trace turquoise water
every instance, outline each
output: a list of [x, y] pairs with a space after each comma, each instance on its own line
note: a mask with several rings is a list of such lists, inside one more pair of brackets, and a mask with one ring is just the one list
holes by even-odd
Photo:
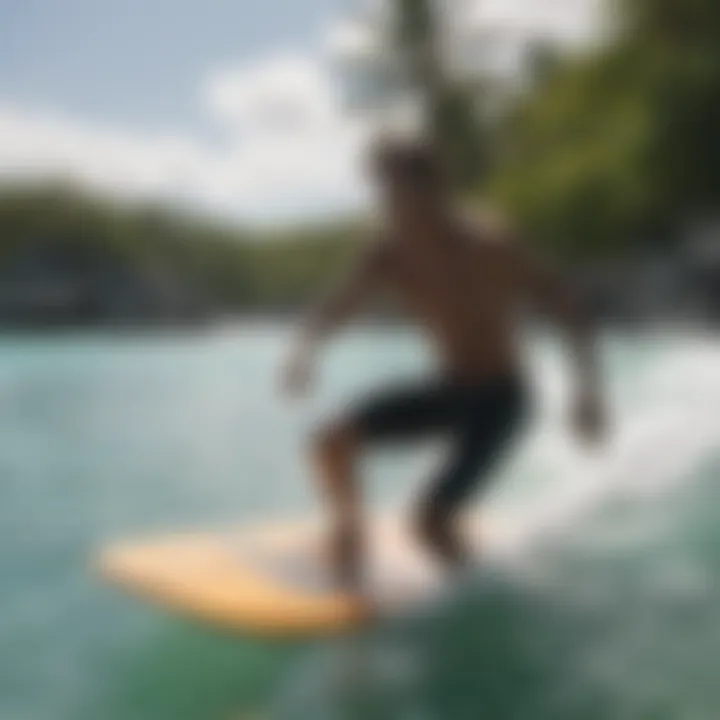
[[[340, 644], [282, 645], [231, 639], [167, 616], [99, 585], [87, 569], [94, 550], [106, 540], [171, 529], [211, 528], [315, 507], [300, 452], [303, 434], [318, 417], [381, 378], [424, 371], [426, 354], [411, 336], [389, 330], [360, 332], [346, 337], [327, 357], [319, 396], [309, 403], [289, 407], [276, 396], [272, 380], [288, 336], [282, 327], [254, 325], [183, 336], [102, 334], [12, 337], [0, 340], [0, 719], [7, 720], [239, 720], [243, 718], [479, 718], [715, 719], [720, 716], [720, 569], [720, 340], [667, 334], [605, 339], [605, 362], [617, 423], [611, 444], [602, 456], [583, 456], [567, 438], [562, 411], [565, 392], [562, 356], [551, 340], [533, 342], [532, 370], [539, 387], [536, 423], [486, 501], [490, 510], [506, 519], [498, 546], [504, 558], [477, 589], [430, 618], [385, 627], [364, 638], [361, 649]], [[382, 457], [369, 464], [368, 493], [377, 506], [406, 499], [433, 458], [430, 451], [414, 456]], [[344, 686], [335, 677], [360, 650], [366, 662]]]

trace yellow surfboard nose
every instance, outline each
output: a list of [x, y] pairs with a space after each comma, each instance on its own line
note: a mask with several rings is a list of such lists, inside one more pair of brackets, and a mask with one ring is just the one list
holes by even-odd
[[359, 599], [332, 592], [310, 592], [300, 587], [285, 584], [245, 562], [229, 536], [193, 534], [167, 537], [141, 542], [110, 545], [99, 554], [95, 565], [105, 580], [125, 591], [176, 613], [208, 623], [228, 631], [268, 637], [291, 638], [336, 634], [355, 629], [369, 620], [367, 608]]

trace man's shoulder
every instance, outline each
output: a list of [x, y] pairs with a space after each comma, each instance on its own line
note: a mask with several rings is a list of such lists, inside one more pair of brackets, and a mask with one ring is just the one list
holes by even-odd
[[461, 211], [459, 218], [459, 225], [464, 236], [478, 253], [511, 259], [517, 255], [519, 251], [518, 232], [508, 217], [498, 211], [480, 206]]
[[498, 208], [487, 204], [479, 203], [460, 208], [457, 214], [459, 224], [479, 242], [498, 245], [514, 243], [517, 235], [517, 229], [509, 215]]

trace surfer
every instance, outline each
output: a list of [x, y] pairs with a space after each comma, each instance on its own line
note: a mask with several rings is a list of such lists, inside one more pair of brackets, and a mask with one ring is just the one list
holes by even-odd
[[361, 592], [363, 511], [355, 463], [362, 451], [378, 442], [396, 442], [430, 436], [445, 436], [451, 441], [450, 457], [423, 494], [414, 515], [413, 526], [424, 545], [441, 560], [455, 567], [468, 559], [455, 518], [471, 492], [477, 489], [523, 423], [528, 404], [518, 340], [520, 307], [528, 301], [567, 329], [576, 366], [577, 385], [573, 411], [575, 428], [590, 441], [600, 436], [603, 422], [591, 328], [575, 294], [551, 271], [525, 251], [509, 229], [486, 218], [469, 222], [455, 213], [439, 162], [430, 149], [417, 142], [394, 142], [375, 149], [371, 166], [382, 198], [385, 229], [357, 261], [349, 274], [311, 311], [284, 372], [284, 384], [289, 393], [301, 393], [310, 385], [315, 348], [377, 292], [388, 292], [427, 335], [437, 353], [438, 374], [425, 380], [390, 387], [364, 399], [320, 429], [313, 439], [312, 455], [324, 495], [332, 511], [332, 559], [339, 583], [350, 592]]

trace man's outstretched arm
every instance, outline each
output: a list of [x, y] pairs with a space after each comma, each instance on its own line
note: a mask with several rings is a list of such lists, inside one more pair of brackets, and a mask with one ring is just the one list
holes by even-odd
[[573, 412], [573, 419], [576, 429], [583, 439], [595, 441], [600, 439], [605, 429], [604, 406], [598, 360], [596, 332], [591, 316], [581, 295], [562, 278], [559, 273], [541, 261], [525, 256], [521, 262], [528, 288], [535, 305], [544, 313], [560, 324], [569, 337], [577, 384]]
[[317, 347], [326, 339], [346, 323], [377, 289], [385, 275], [385, 250], [379, 241], [361, 255], [330, 292], [313, 305], [301, 325], [300, 330], [284, 372], [283, 383], [286, 390], [292, 394], [304, 391], [310, 383], [313, 363]]

